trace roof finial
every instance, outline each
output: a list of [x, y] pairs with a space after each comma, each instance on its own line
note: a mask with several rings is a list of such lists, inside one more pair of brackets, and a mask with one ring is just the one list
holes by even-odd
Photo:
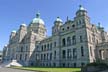
[[36, 18], [40, 18], [40, 12], [38, 11], [36, 15]]
[[101, 27], [101, 25], [99, 21], [98, 23], [98, 27]]
[[79, 5], [79, 10], [85, 10], [83, 6], [81, 5]]
[[83, 6], [80, 4], [79, 7], [80, 8]]
[[61, 18], [59, 16], [56, 18]]
[[67, 20], [68, 22], [69, 18], [67, 15]]

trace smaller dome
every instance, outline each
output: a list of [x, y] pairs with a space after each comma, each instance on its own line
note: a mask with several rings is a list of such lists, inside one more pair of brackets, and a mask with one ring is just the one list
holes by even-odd
[[14, 31], [13, 29], [12, 33], [16, 33], [15, 29]]
[[28, 26], [25, 24], [21, 24], [21, 26], [26, 26], [24, 27]]
[[79, 5], [79, 10], [87, 10], [81, 5]]
[[7, 43], [6, 45], [3, 46], [6, 47], [7, 47]]
[[35, 23], [44, 24], [44, 21], [42, 19], [38, 18], [34, 18], [32, 21], [32, 23]]
[[57, 17], [56, 20], [58, 22], [63, 22], [61, 18], [60, 20], [60, 17]]
[[36, 15], [36, 19], [35, 17], [32, 21], [32, 23], [34, 23], [44, 24], [44, 22], [40, 17], [40, 13], [38, 12]]

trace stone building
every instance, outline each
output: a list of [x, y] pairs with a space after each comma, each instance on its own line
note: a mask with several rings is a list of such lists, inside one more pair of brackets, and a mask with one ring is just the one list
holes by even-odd
[[0, 65], [2, 63], [2, 59], [3, 55], [2, 51], [0, 51]]
[[107, 32], [104, 31], [103, 27], [99, 26], [96, 26], [96, 24], [92, 24], [89, 17], [87, 13], [87, 10], [80, 5], [79, 9], [77, 10], [76, 15], [73, 20], [69, 20], [67, 17], [67, 20], [64, 24], [61, 18], [59, 17], [58, 16], [54, 22], [54, 26], [52, 28], [52, 36], [48, 37], [46, 35], [46, 30], [44, 21], [40, 18], [40, 13], [38, 13], [36, 14], [36, 18], [33, 19], [27, 27], [26, 24], [22, 24], [18, 30], [16, 31], [12, 31], [10, 37], [8, 47], [7, 45], [8, 51], [7, 49], [8, 60], [12, 60], [14, 59], [18, 61], [21, 64], [25, 66], [34, 66], [53, 67], [80, 67], [92, 62], [96, 61], [96, 59], [98, 55], [97, 49], [100, 44], [102, 47], [101, 43], [103, 43], [108, 42], [108, 37]]

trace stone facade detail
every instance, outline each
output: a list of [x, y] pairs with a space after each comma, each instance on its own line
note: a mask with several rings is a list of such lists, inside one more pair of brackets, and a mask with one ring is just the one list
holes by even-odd
[[[80, 67], [92, 62], [96, 61], [98, 55], [98, 57], [100, 57], [98, 53], [100, 52], [100, 48], [107, 48], [108, 42], [108, 37], [107, 32], [104, 31], [103, 27], [99, 26], [95, 26], [97, 25], [91, 23], [90, 20], [89, 16], [87, 14], [87, 10], [80, 6], [80, 7], [76, 13], [76, 15], [74, 18], [74, 20], [69, 20], [67, 17], [67, 20], [64, 24], [63, 22], [59, 17], [54, 21], [54, 25], [52, 28], [52, 36], [48, 37], [46, 35], [46, 30], [44, 22], [40, 17], [40, 13], [37, 13], [36, 16], [29, 25], [30, 26], [26, 26], [26, 24], [22, 24], [19, 29], [18, 31], [12, 31], [11, 36], [10, 34], [9, 44], [7, 45], [7, 49], [4, 50], [4, 55], [5, 53], [4, 59], [5, 57], [9, 58], [6, 60], [16, 60], [21, 64], [25, 66], [34, 66], [53, 67]], [[103, 54], [103, 51], [101, 51], [101, 54]], [[105, 54], [107, 55], [108, 53], [106, 52]], [[100, 58], [103, 59], [103, 57]]]

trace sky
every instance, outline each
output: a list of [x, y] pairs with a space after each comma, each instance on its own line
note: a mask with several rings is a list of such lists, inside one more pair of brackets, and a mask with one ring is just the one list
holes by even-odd
[[51, 29], [54, 24], [53, 24], [56, 18], [57, 17], [59, 16], [63, 21], [64, 23], [66, 20], [67, 15], [72, 21], [75, 16], [75, 14], [78, 9], [80, 4], [88, 11], [88, 16], [89, 16], [91, 20], [91, 24], [92, 23], [97, 25], [99, 21], [104, 28], [105, 26], [105, 30], [108, 31], [108, 0], [0, 0], [0, 50], [2, 50], [4, 46], [4, 45], [8, 44], [9, 38], [9, 34], [10, 36], [11, 31], [16, 30], [18, 30], [19, 26], [23, 23], [27, 24], [28, 26], [32, 20], [32, 19], [36, 17], [36, 13], [39, 11], [41, 15], [41, 18], [44, 20], [46, 28], [47, 28], [47, 35], [50, 36], [51, 36], [52, 30], [53, 29]]

